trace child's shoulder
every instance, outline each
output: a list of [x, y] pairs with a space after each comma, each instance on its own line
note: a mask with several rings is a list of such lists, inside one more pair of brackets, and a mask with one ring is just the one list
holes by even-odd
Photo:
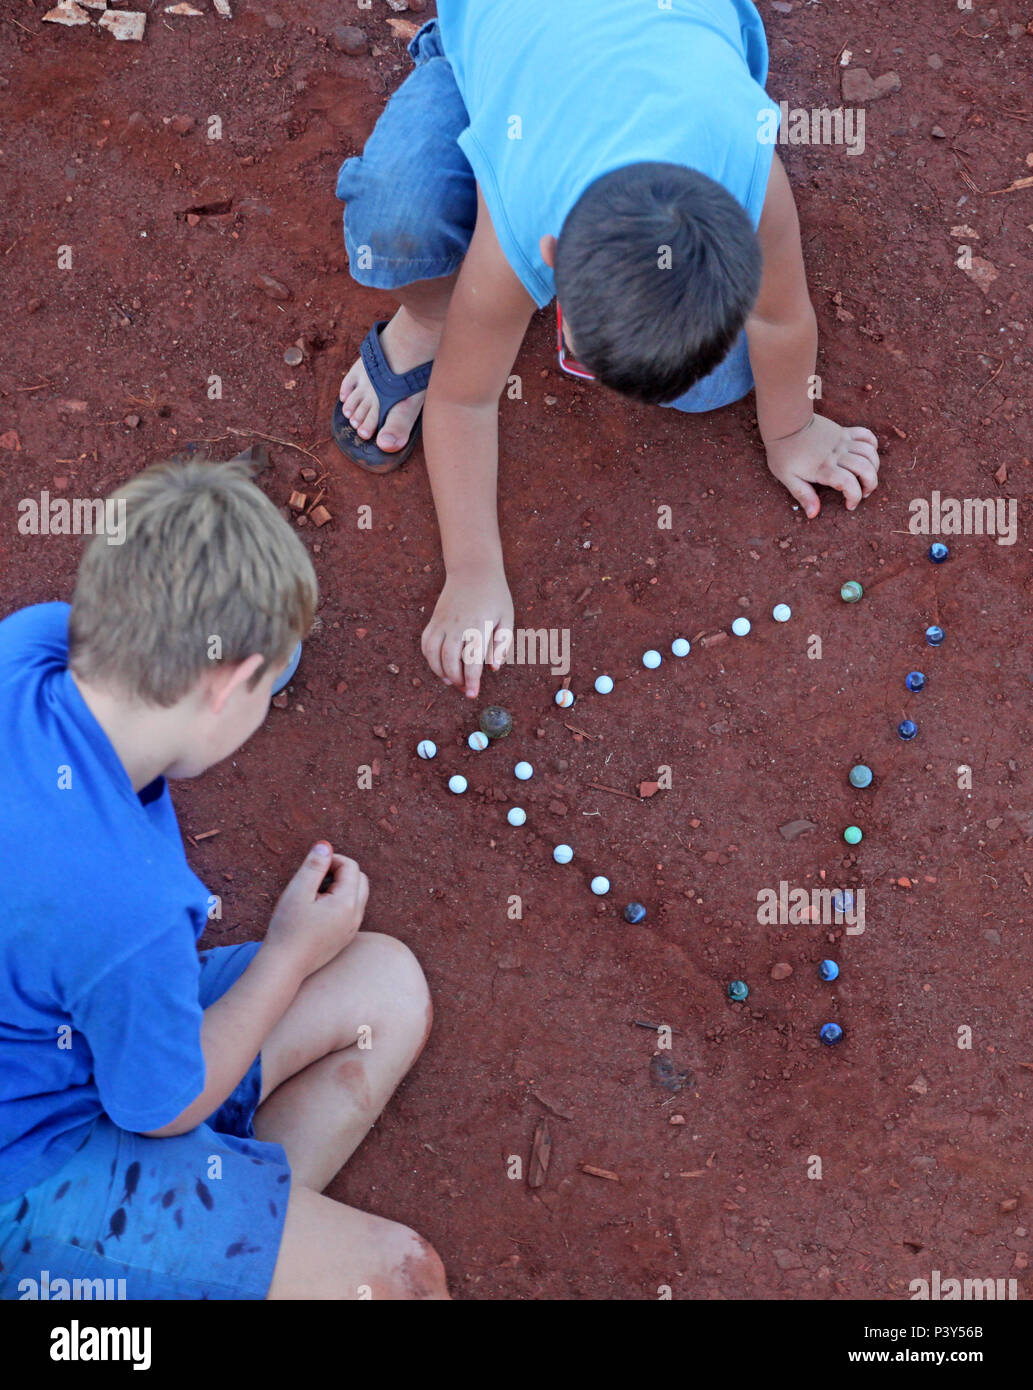
[[17, 610], [0, 620], [0, 677], [10, 672], [25, 671], [42, 661], [58, 661], [67, 656], [69, 604], [62, 602], [49, 602], [34, 605]]

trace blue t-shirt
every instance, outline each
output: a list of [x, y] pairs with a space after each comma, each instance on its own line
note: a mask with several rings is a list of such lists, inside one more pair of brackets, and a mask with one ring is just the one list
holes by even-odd
[[205, 1089], [198, 986], [200, 970], [196, 944], [207, 922], [208, 890], [189, 868], [164, 777], [137, 794], [111, 743], [85, 704], [67, 669], [68, 605], [53, 603], [22, 609], [0, 623], [0, 1200], [9, 1199], [55, 1172], [85, 1138], [90, 1125], [103, 1112], [125, 1130], [146, 1131], [167, 1125]]
[[670, 0], [669, 7], [654, 0], [437, 0], [441, 39], [469, 116], [469, 126], [457, 137], [484, 195], [498, 240], [513, 270], [540, 308], [555, 296], [553, 273], [540, 257], [539, 240], [545, 234], [559, 235], [566, 216], [583, 191], [598, 178], [629, 163], [657, 161], [692, 167], [723, 185], [758, 226], [774, 152], [769, 122], [780, 113], [764, 91], [769, 56], [762, 21], [751, 0]]

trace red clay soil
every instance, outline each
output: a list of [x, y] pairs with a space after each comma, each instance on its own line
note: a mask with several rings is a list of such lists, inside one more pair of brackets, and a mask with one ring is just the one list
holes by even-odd
[[[322, 581], [321, 617], [287, 700], [241, 753], [175, 794], [192, 864], [226, 903], [210, 945], [261, 937], [275, 896], [317, 835], [359, 859], [374, 884], [366, 924], [404, 938], [424, 962], [438, 1012], [427, 1051], [331, 1194], [417, 1227], [443, 1254], [456, 1297], [486, 1299], [681, 1298], [904, 1298], [917, 1277], [1016, 1277], [1025, 1297], [1033, 1235], [1030, 1129], [1033, 1071], [1031, 947], [1030, 358], [1033, 186], [1008, 187], [1031, 174], [1033, 39], [1018, 1], [966, 15], [936, 3], [761, 6], [770, 38], [773, 97], [804, 108], [840, 105], [840, 55], [901, 87], [867, 105], [866, 151], [782, 146], [801, 211], [828, 414], [876, 430], [884, 459], [879, 491], [850, 516], [834, 494], [808, 524], [764, 468], [750, 400], [706, 418], [638, 407], [558, 373], [550, 310], [536, 316], [517, 364], [524, 399], [502, 402], [502, 515], [518, 624], [572, 630], [574, 711], [557, 710], [547, 669], [508, 666], [485, 691], [514, 712], [517, 731], [482, 755], [465, 748], [476, 710], [426, 671], [418, 640], [443, 578], [422, 454], [390, 478], [368, 478], [338, 456], [326, 425], [341, 376], [388, 297], [350, 282], [333, 191], [338, 162], [358, 150], [410, 62], [381, 2], [352, 16], [331, 0], [233, 0], [234, 18], [173, 19], [153, 5], [143, 44], [41, 23], [47, 0], [7, 0], [0, 21], [5, 196], [0, 211], [6, 323], [0, 421], [3, 611], [69, 594], [82, 540], [17, 534], [17, 501], [45, 490], [99, 496], [150, 462], [191, 447], [229, 457], [257, 431], [311, 451], [274, 444], [262, 487], [283, 506], [305, 467], [319, 467], [333, 522], [301, 529]], [[926, 560], [927, 537], [908, 534], [909, 502], [934, 490], [958, 498], [1017, 498], [1018, 542], [960, 535], [942, 567]], [[760, 890], [823, 884], [866, 889], [866, 932], [757, 922]], [[726, 628], [743, 611], [754, 629], [645, 672], [641, 652]], [[512, 1154], [526, 1162], [543, 1116], [553, 1143], [544, 1186], [507, 1176]], [[374, 49], [358, 59], [334, 51], [327, 35], [342, 18], [364, 24]], [[646, 800], [590, 788], [593, 781], [632, 794], [667, 764], [674, 786]], [[997, 270], [979, 283], [956, 265], [962, 243]], [[845, 773], [858, 760], [876, 770], [871, 790], [852, 792]], [[657, 1036], [634, 1021], [672, 1026], [674, 1048], [656, 1064]], [[834, 1018], [846, 1031], [838, 1048], [819, 1043], [817, 1026]], [[908, 697], [902, 678], [915, 666], [930, 675], [926, 691]], [[631, 898], [647, 904], [646, 922], [629, 927], [619, 910]], [[309, 345], [301, 367], [284, 367], [283, 351], [300, 337]], [[290, 288], [283, 302], [255, 287], [263, 272]], [[801, 817], [817, 828], [788, 842], [777, 827]], [[517, 793], [516, 758], [533, 761], [537, 776]], [[846, 578], [865, 584], [860, 605], [838, 599]], [[842, 965], [834, 986], [817, 978], [822, 956]], [[906, 713], [921, 727], [910, 745], [894, 733]], [[736, 976], [752, 987], [745, 1005], [725, 996]], [[415, 758], [421, 736], [440, 745], [435, 763]], [[591, 689], [601, 670], [618, 679], [608, 699]], [[604, 901], [587, 890], [597, 871], [614, 884]], [[561, 839], [577, 850], [568, 868], [550, 858]], [[447, 793], [449, 771], [469, 777], [467, 796]], [[504, 820], [514, 800], [529, 810], [522, 830]], [[852, 852], [840, 832], [855, 821], [866, 835]], [[948, 635], [935, 652], [922, 639], [933, 621]], [[777, 601], [794, 609], [785, 627], [769, 618]], [[373, 789], [357, 789], [362, 764], [375, 768]]]

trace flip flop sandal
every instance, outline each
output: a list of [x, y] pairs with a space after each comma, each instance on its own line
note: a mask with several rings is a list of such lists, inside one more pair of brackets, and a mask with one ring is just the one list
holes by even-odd
[[400, 467], [412, 452], [420, 436], [422, 427], [422, 408], [416, 419], [408, 440], [400, 450], [389, 452], [380, 449], [375, 441], [390, 410], [399, 402], [427, 388], [433, 363], [428, 361], [403, 374], [396, 374], [390, 369], [380, 343], [380, 333], [388, 321], [383, 319], [374, 324], [361, 345], [360, 356], [377, 397], [380, 410], [377, 426], [370, 439], [361, 439], [344, 414], [341, 401], [336, 402], [331, 427], [334, 440], [344, 455], [368, 472], [387, 473]]

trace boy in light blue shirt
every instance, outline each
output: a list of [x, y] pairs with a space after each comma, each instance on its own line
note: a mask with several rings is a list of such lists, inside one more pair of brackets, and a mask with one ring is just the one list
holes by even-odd
[[644, 402], [703, 412], [737, 400], [753, 388], [768, 466], [811, 518], [821, 509], [815, 486], [837, 488], [851, 510], [877, 486], [877, 440], [867, 427], [840, 425], [814, 411], [817, 324], [808, 295], [795, 203], [771, 139], [779, 111], [766, 95], [767, 45], [761, 20], [751, 0], [438, 0], [438, 15], [409, 44], [416, 69], [393, 95], [360, 156], [345, 161], [338, 180], [351, 273], [362, 284], [391, 290], [402, 306], [390, 321], [375, 324], [341, 386], [332, 432], [344, 454], [372, 472], [390, 472], [408, 455], [422, 429], [446, 572], [445, 585], [423, 637], [423, 651], [434, 672], [472, 697], [478, 693], [482, 663], [465, 633], [492, 633], [480, 652], [493, 667], [502, 660], [514, 620], [497, 519], [498, 405], [532, 313], [558, 297], [560, 362], [566, 370]]

